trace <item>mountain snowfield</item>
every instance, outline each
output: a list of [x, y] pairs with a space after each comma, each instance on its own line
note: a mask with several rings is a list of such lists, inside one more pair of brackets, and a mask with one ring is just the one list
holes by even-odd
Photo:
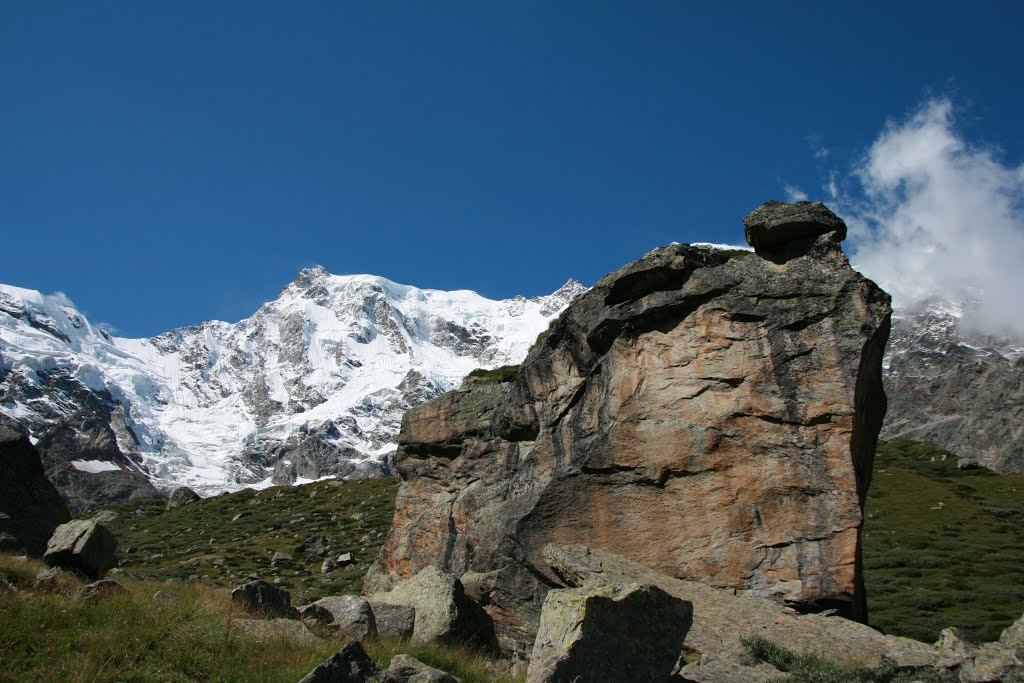
[[80, 420], [82, 391], [101, 401], [123, 462], [81, 457], [69, 462], [76, 471], [94, 474], [116, 467], [140, 470], [163, 491], [185, 485], [207, 494], [244, 487], [306, 481], [325, 475], [379, 474], [388, 471], [387, 456], [394, 451], [402, 414], [409, 406], [457, 387], [470, 370], [520, 363], [539, 333], [585, 288], [573, 279], [549, 296], [493, 301], [470, 291], [445, 292], [402, 285], [373, 275], [333, 275], [320, 267], [307, 269], [252, 316], [237, 323], [212, 321], [143, 339], [117, 338], [94, 326], [64, 297], [0, 284], [0, 414], [29, 432], [35, 441], [54, 422]]

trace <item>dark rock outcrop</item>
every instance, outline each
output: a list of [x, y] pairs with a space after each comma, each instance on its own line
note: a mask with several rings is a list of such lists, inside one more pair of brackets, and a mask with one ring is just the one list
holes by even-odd
[[591, 584], [580, 588], [551, 590], [545, 600], [537, 636], [530, 660], [527, 683], [571, 683], [575, 681], [597, 681], [631, 683], [662, 683], [668, 679], [678, 659], [684, 638], [692, 622], [693, 605], [670, 595], [655, 586], [634, 584], [612, 585]]
[[431, 667], [408, 655], [400, 654], [392, 658], [387, 670], [381, 672], [380, 683], [461, 683], [460, 679], [436, 668]]
[[11, 430], [0, 428], [0, 536], [10, 537], [6, 551], [15, 551], [22, 549], [30, 555], [41, 556], [55, 529], [70, 519], [70, 513], [52, 484], [47, 480], [39, 454], [27, 437]]
[[299, 683], [369, 683], [376, 680], [379, 669], [365, 651], [360, 642], [354, 641], [349, 643], [336, 653], [316, 667], [300, 680]]
[[254, 580], [236, 587], [231, 593], [232, 602], [247, 611], [260, 613], [269, 616], [288, 618], [296, 616], [297, 612], [291, 606], [291, 597], [289, 592], [264, 581], [260, 580]]
[[540, 557], [546, 543], [579, 543], [616, 552], [666, 574], [761, 597], [771, 597], [807, 609], [832, 608], [861, 619], [865, 613], [858, 552], [863, 507], [885, 404], [879, 369], [889, 329], [889, 296], [850, 267], [840, 248], [835, 219], [801, 229], [798, 241], [773, 247], [764, 255], [679, 245], [660, 248], [609, 275], [573, 302], [534, 346], [514, 380], [452, 392], [405, 413], [396, 465], [402, 478], [394, 525], [365, 583], [367, 592], [380, 591], [430, 565], [473, 580], [474, 591], [494, 618], [507, 642], [532, 642], [545, 592], [559, 582]]
[[46, 565], [79, 571], [94, 579], [99, 579], [109, 570], [117, 566], [116, 552], [117, 544], [115, 537], [106, 527], [91, 520], [73, 520], [57, 527], [47, 545], [43, 558]]

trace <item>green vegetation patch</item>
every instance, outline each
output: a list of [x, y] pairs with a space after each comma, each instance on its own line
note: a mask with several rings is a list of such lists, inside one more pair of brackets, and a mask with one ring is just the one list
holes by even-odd
[[[347, 641], [318, 630], [319, 640], [306, 642], [282, 638], [258, 641], [242, 632], [231, 621], [236, 617], [250, 618], [233, 607], [228, 592], [197, 583], [141, 581], [117, 576], [128, 592], [90, 601], [74, 597], [83, 583], [69, 576], [67, 590], [50, 592], [32, 591], [30, 578], [43, 568], [43, 564], [0, 555], [0, 575], [15, 578], [17, 591], [0, 590], [0, 683], [50, 683], [54, 681], [112, 683], [219, 681], [229, 683], [294, 683], [322, 661], [342, 648]], [[476, 653], [439, 644], [417, 645], [387, 640], [363, 642], [368, 654], [382, 667], [386, 667], [394, 654], [406, 653], [434, 667], [449, 671], [468, 683], [507, 682], [508, 662], [490, 659]], [[162, 590], [175, 596], [172, 602], [155, 601], [152, 595]]]
[[934, 643], [941, 629], [953, 625], [967, 630], [978, 640], [991, 641], [1024, 612], [1024, 539], [1020, 532], [1024, 525], [1024, 476], [994, 473], [984, 469], [958, 470], [956, 456], [938, 447], [902, 439], [879, 443], [873, 477], [867, 501], [863, 539], [864, 573], [871, 624], [885, 632]]
[[[232, 587], [252, 578], [263, 578], [292, 592], [294, 604], [305, 604], [326, 595], [359, 594], [364, 574], [377, 554], [392, 521], [398, 482], [396, 478], [350, 481], [328, 480], [302, 486], [281, 486], [258, 491], [248, 490], [199, 500], [167, 511], [162, 501], [133, 501], [111, 508], [118, 516], [107, 524], [118, 540], [118, 559], [122, 568], [136, 578], [163, 580], [195, 578], [210, 585]], [[323, 556], [295, 550], [301, 543], [316, 533], [326, 536], [330, 552]], [[321, 573], [322, 560], [347, 552], [355, 555], [355, 564]], [[276, 551], [292, 556], [292, 563], [273, 566], [271, 562]]]
[[936, 671], [930, 668], [910, 669], [899, 669], [893, 660], [884, 659], [881, 664], [873, 667], [862, 666], [856, 667], [841, 666], [816, 655], [798, 654], [770, 640], [760, 636], [753, 636], [742, 639], [744, 647], [753, 659], [770, 664], [781, 671], [790, 674], [785, 680], [791, 683], [909, 683], [913, 681], [920, 681], [926, 683], [939, 683], [953, 678], [944, 678]]
[[499, 384], [511, 382], [515, 379], [520, 368], [520, 365], [507, 365], [491, 370], [481, 368], [472, 371], [467, 375], [466, 382], [476, 385], [484, 385]]

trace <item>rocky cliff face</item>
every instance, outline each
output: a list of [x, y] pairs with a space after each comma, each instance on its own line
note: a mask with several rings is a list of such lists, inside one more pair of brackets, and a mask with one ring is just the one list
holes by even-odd
[[43, 466], [38, 452], [24, 435], [0, 426], [0, 551], [17, 553], [24, 552], [41, 557], [48, 541], [56, 528], [70, 519], [70, 514], [53, 485], [46, 479]]
[[965, 305], [947, 301], [931, 301], [914, 311], [902, 311], [894, 317], [892, 336], [885, 358], [884, 379], [891, 406], [882, 433], [883, 439], [903, 437], [935, 444], [995, 471], [1024, 473], [1024, 347], [1008, 339], [973, 332], [961, 326]]
[[469, 592], [484, 601], [507, 643], [529, 641], [547, 587], [558, 583], [539, 554], [547, 543], [579, 543], [613, 552], [667, 574], [807, 608], [837, 607], [852, 617], [865, 616], [858, 555], [861, 512], [885, 405], [880, 369], [889, 327], [889, 296], [849, 267], [839, 245], [845, 226], [821, 205], [772, 203], [747, 218], [757, 253], [676, 245], [660, 248], [607, 276], [569, 307], [534, 346], [513, 381], [488, 385], [480, 382], [409, 410], [403, 420], [396, 465], [403, 479], [393, 527], [365, 585], [379, 591], [431, 564], [462, 576]]

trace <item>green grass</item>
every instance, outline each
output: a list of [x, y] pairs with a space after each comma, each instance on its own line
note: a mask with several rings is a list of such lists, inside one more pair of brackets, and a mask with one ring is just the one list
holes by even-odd
[[871, 625], [886, 632], [933, 643], [942, 627], [957, 626], [968, 631], [979, 641], [992, 641], [1024, 611], [1024, 538], [1019, 534], [1024, 525], [1024, 476], [994, 473], [984, 469], [958, 471], [955, 456], [937, 447], [905, 440], [880, 442], [865, 511], [866, 515], [863, 538], [864, 572]]
[[[304, 604], [329, 594], [359, 594], [364, 574], [374, 559], [392, 522], [398, 480], [393, 478], [356, 481], [325, 481], [298, 487], [275, 487], [259, 491], [247, 490], [204, 499], [166, 511], [161, 501], [133, 501], [111, 508], [118, 516], [107, 524], [118, 540], [118, 558], [122, 568], [136, 578], [160, 580], [198, 578], [211, 586], [235, 586], [251, 575], [271, 581], [292, 592], [294, 604]], [[357, 564], [321, 575], [322, 558], [296, 552], [295, 547], [312, 534], [323, 534], [329, 541], [332, 556], [351, 551], [357, 559]], [[294, 557], [291, 566], [271, 567], [271, 559], [278, 550]]]
[[[41, 592], [31, 590], [31, 579], [43, 566], [39, 563], [0, 555], [0, 574], [20, 589], [14, 593], [0, 590], [0, 683], [49, 683], [53, 681], [96, 683], [189, 682], [193, 681], [294, 683], [346, 643], [321, 631], [322, 640], [310, 643], [281, 639], [259, 641], [248, 637], [232, 625], [232, 617], [243, 616], [233, 608], [228, 593], [203, 584], [147, 581], [118, 577], [128, 592], [95, 601], [80, 600], [73, 596], [82, 583], [71, 577], [65, 579], [63, 591]], [[404, 653], [459, 676], [467, 683], [504, 682], [514, 680], [498, 673], [507, 670], [507, 664], [478, 654], [437, 644], [419, 645], [382, 640], [363, 643], [370, 655], [383, 668], [394, 654]], [[178, 599], [171, 604], [157, 603], [151, 597], [158, 590], [171, 591]]]
[[956, 680], [942, 678], [937, 671], [927, 668], [908, 670], [900, 670], [892, 660], [884, 660], [879, 665], [872, 667], [863, 666], [855, 667], [840, 666], [816, 655], [799, 655], [768, 639], [758, 636], [743, 638], [742, 642], [749, 655], [756, 660], [770, 664], [785, 673], [790, 674], [785, 680], [791, 683], [909, 683], [913, 681], [921, 681], [927, 683], [939, 683], [946, 680]]

